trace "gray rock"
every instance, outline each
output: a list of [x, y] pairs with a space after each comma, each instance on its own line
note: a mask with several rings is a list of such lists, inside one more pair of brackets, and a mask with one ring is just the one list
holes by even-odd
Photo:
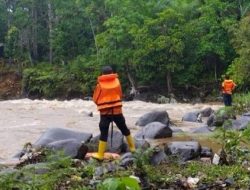
[[[231, 120], [230, 119], [231, 123], [230, 122], [228, 127], [227, 125], [228, 128], [236, 130], [243, 130], [247, 128], [250, 123], [250, 117], [246, 116], [242, 115], [244, 116], [242, 116], [239, 118], [235, 120]], [[231, 124], [231, 126], [229, 125]]]
[[190, 160], [196, 158], [200, 155], [201, 149], [201, 147], [199, 143], [195, 141], [174, 141], [165, 146], [165, 151], [167, 154], [179, 156], [180, 160], [185, 161]]
[[232, 111], [225, 109], [221, 109], [217, 111], [217, 112], [210, 115], [207, 121], [207, 125], [210, 126], [222, 126], [225, 121], [231, 119], [236, 119], [236, 117], [237, 116], [233, 115]]
[[192, 133], [196, 133], [207, 134], [212, 132], [207, 125], [202, 126], [197, 128], [192, 129], [190, 132]]
[[94, 174], [94, 176], [98, 176], [98, 177], [103, 175], [107, 173], [110, 173], [116, 171], [120, 169], [118, 165], [113, 162], [108, 163], [106, 165], [106, 163], [101, 166], [96, 168]]
[[[122, 133], [119, 131], [115, 131], [117, 130], [113, 131], [112, 146], [111, 145], [111, 133], [109, 133], [107, 144], [106, 152], [107, 150], [107, 152], [118, 153], [118, 154], [122, 152], [125, 152], [126, 150], [126, 146], [124, 142]], [[98, 146], [100, 135], [98, 135], [91, 139], [90, 144], [95, 144], [96, 146], [94, 147], [98, 147]], [[94, 150], [97, 151], [97, 150], [98, 149]]]
[[87, 142], [92, 138], [92, 134], [88, 133], [78, 132], [80, 131], [74, 131], [66, 129], [60, 128], [49, 128], [51, 129], [47, 129], [43, 135], [33, 144], [36, 146], [44, 146], [49, 144], [50, 143], [57, 141], [65, 140], [69, 139], [73, 139], [77, 141], [78, 142]]
[[176, 104], [177, 102], [177, 100], [175, 98], [171, 97], [169, 103], [172, 104]]
[[211, 114], [208, 118], [207, 123], [208, 126], [215, 126], [219, 127], [217, 126], [222, 126], [225, 120], [228, 119], [230, 119], [223, 116], [216, 116], [215, 114]]
[[246, 112], [248, 113], [244, 113], [242, 116], [250, 117], [250, 112]]
[[171, 129], [173, 133], [184, 133], [184, 131], [178, 127], [171, 126], [170, 129]]
[[158, 165], [165, 161], [166, 161], [167, 157], [167, 156], [164, 150], [162, 149], [158, 149], [160, 150], [155, 151], [157, 150], [154, 151], [152, 156], [150, 158], [150, 164], [153, 165]]
[[[66, 156], [70, 156], [70, 157], [74, 158], [78, 157], [79, 159], [83, 159], [85, 156], [88, 150], [87, 146], [86, 146], [80, 142], [75, 140], [76, 139], [67, 139], [65, 140], [61, 140], [50, 143], [46, 145], [45, 146], [52, 149], [53, 150], [62, 150]], [[78, 155], [81, 154], [81, 156], [78, 156]]]
[[164, 96], [160, 95], [159, 95], [157, 99], [157, 103], [162, 104], [166, 104], [170, 102], [170, 99]]
[[124, 158], [126, 159], [122, 159], [120, 163], [120, 166], [125, 167], [125, 168], [130, 166], [133, 165], [133, 164], [135, 160], [135, 158]]
[[136, 125], [139, 126], [145, 126], [150, 123], [155, 122], [155, 121], [160, 122], [166, 125], [168, 125], [170, 120], [167, 112], [165, 111], [154, 111], [150, 112], [142, 116], [137, 120]]
[[159, 122], [154, 122], [147, 124], [147, 125], [135, 134], [136, 138], [142, 138], [157, 139], [161, 138], [172, 137], [172, 131], [168, 126], [163, 124]]
[[199, 116], [199, 111], [194, 111], [196, 112], [191, 112], [184, 114], [183, 118], [182, 116], [182, 121], [197, 122], [198, 114]]
[[[147, 140], [146, 142], [146, 139], [139, 139], [135, 137], [134, 140], [135, 145], [136, 149], [141, 149], [145, 150], [149, 148], [150, 148], [150, 144]], [[125, 146], [125, 151], [123, 152], [130, 152], [127, 142], [123, 145]]]
[[135, 142], [134, 140], [136, 148], [140, 148], [144, 150], [148, 149], [149, 147], [150, 149], [150, 143], [144, 139], [135, 139]]
[[203, 157], [207, 157], [212, 158], [213, 154], [212, 149], [207, 147], [202, 147], [201, 150], [200, 156]]
[[200, 111], [200, 112], [203, 118], [204, 117], [208, 117], [214, 112], [212, 108], [211, 107], [207, 107], [209, 108], [206, 108]]
[[130, 152], [126, 152], [128, 153], [123, 154], [120, 159], [123, 160], [129, 158], [133, 158], [134, 157], [132, 153]]
[[[44, 147], [51, 148], [55, 150], [63, 150], [65, 154], [65, 155], [70, 156], [73, 158], [77, 158], [82, 159], [84, 158], [86, 153], [87, 153], [87, 147], [83, 145], [83, 142], [87, 142], [91, 139], [92, 135], [93, 134], [79, 132], [61, 128], [50, 128], [45, 131], [42, 135], [33, 145], [34, 148]], [[23, 151], [21, 151], [15, 155], [14, 158], [19, 158], [21, 155], [27, 153]]]

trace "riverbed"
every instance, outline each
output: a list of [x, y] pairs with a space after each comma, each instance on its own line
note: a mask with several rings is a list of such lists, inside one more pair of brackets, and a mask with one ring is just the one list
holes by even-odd
[[[11, 159], [16, 153], [20, 151], [25, 143], [29, 142], [34, 143], [46, 129], [56, 127], [65, 128], [77, 131], [91, 133], [95, 136], [95, 135], [99, 134], [98, 122], [99, 124], [99, 113], [96, 109], [95, 105], [92, 101], [74, 100], [67, 101], [51, 100], [39, 100], [21, 99], [17, 100], [0, 101], [0, 160]], [[185, 113], [210, 107], [215, 110], [219, 109], [222, 105], [218, 103], [204, 104], [160, 104], [138, 101], [132, 101], [123, 103], [123, 108], [124, 115], [128, 126], [131, 130], [132, 134], [135, 134], [140, 128], [134, 125], [139, 117], [148, 112], [155, 110], [166, 110], [168, 113], [171, 120], [184, 131], [187, 132], [191, 129], [197, 127], [198, 123], [188, 122], [181, 122], [182, 117]], [[92, 111], [93, 117], [89, 116]]]

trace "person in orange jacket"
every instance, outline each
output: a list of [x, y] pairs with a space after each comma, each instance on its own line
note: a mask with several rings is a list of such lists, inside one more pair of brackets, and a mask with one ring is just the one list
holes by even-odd
[[226, 106], [232, 106], [232, 93], [236, 86], [236, 84], [232, 81], [234, 80], [230, 80], [229, 76], [227, 75], [226, 74], [225, 79], [222, 84], [222, 89], [224, 104]]
[[114, 73], [110, 66], [104, 66], [102, 69], [102, 75], [98, 77], [98, 82], [94, 91], [93, 100], [97, 106], [97, 107], [100, 112], [100, 119], [99, 128], [101, 133], [99, 141], [98, 152], [92, 155], [93, 158], [100, 160], [104, 160], [104, 153], [106, 149], [107, 142], [108, 136], [109, 126], [111, 122], [115, 122], [116, 125], [122, 133], [126, 138], [131, 152], [135, 152], [135, 146], [130, 131], [127, 126], [122, 111], [122, 91], [119, 79], [118, 78], [118, 74]]

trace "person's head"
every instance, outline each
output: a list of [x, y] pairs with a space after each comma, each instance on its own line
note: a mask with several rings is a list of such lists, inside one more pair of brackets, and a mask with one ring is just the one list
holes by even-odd
[[104, 75], [108, 74], [112, 74], [113, 72], [113, 70], [111, 66], [103, 66], [102, 69], [102, 74]]
[[230, 79], [229, 75], [225, 75], [225, 79], [228, 80]]

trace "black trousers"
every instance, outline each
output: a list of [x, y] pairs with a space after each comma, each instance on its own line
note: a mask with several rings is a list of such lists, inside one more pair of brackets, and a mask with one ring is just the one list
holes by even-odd
[[224, 93], [223, 95], [224, 105], [227, 106], [232, 106], [232, 96], [233, 95]]
[[108, 137], [109, 126], [112, 121], [114, 122], [124, 136], [126, 136], [130, 135], [130, 131], [127, 126], [125, 122], [125, 118], [124, 118], [123, 114], [120, 114], [116, 115], [101, 115], [100, 118], [99, 128], [101, 133], [100, 138], [100, 140], [105, 141], [107, 141]]

